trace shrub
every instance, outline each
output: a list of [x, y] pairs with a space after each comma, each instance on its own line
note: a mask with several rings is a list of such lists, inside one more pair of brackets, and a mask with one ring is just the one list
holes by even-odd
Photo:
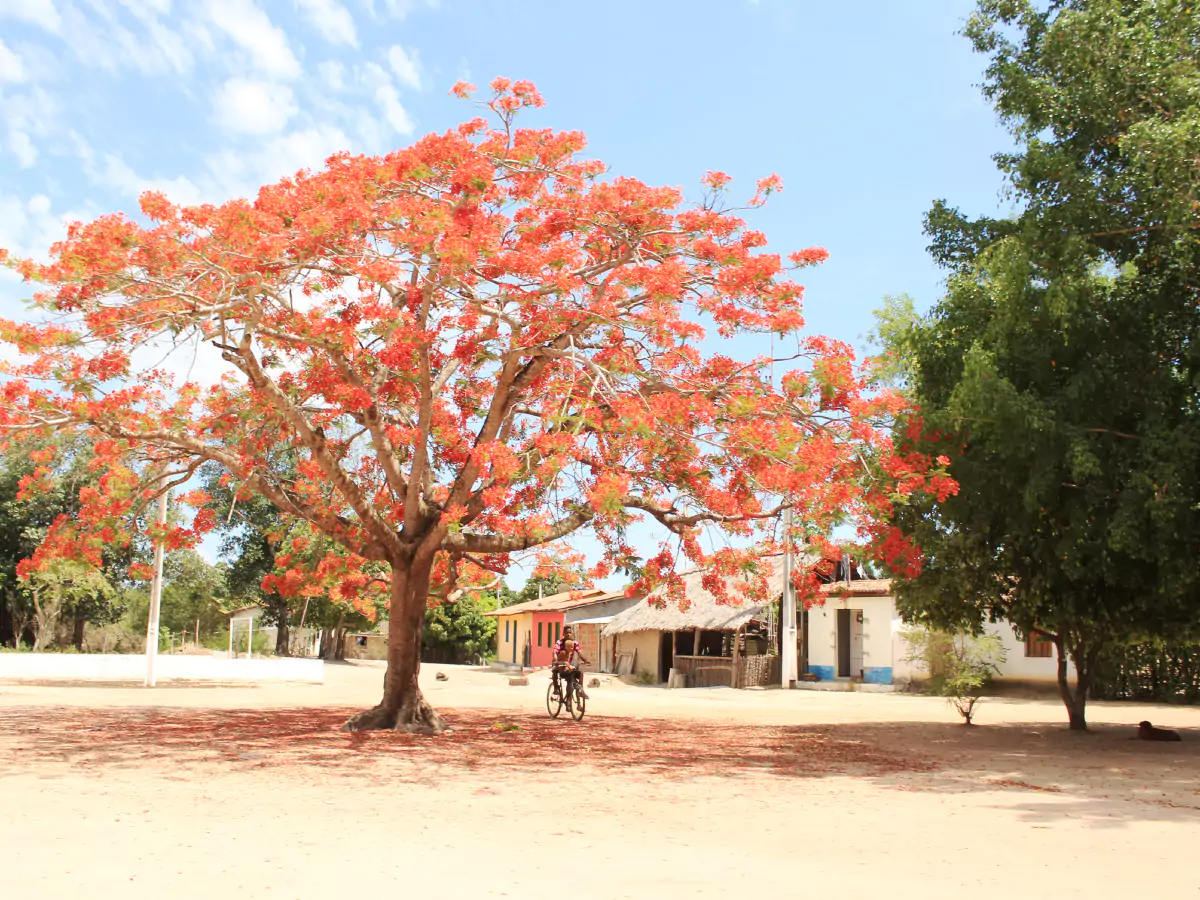
[[995, 635], [977, 635], [962, 631], [953, 633], [920, 629], [909, 629], [902, 635], [910, 651], [904, 660], [929, 672], [929, 688], [931, 693], [946, 698], [948, 703], [962, 716], [966, 725], [972, 725], [975, 708], [979, 701], [984, 687], [1006, 657], [1001, 639]]

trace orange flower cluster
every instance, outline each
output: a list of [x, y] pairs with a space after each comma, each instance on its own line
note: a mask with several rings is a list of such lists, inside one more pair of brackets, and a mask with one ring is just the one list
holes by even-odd
[[[857, 523], [863, 542], [893, 566], [912, 568], [920, 554], [884, 522], [896, 499], [922, 491], [942, 498], [955, 490], [944, 460], [894, 452], [889, 426], [905, 405], [898, 396], [873, 392], [847, 344], [800, 335], [803, 291], [738, 210], [721, 206], [732, 180], [720, 171], [706, 174], [707, 200], [689, 205], [678, 190], [607, 175], [603, 164], [585, 158], [582, 133], [515, 127], [516, 114], [544, 103], [532, 83], [496, 79], [483, 117], [383, 156], [334, 155], [323, 168], [263, 187], [255, 199], [185, 208], [154, 192], [142, 196], [145, 225], [115, 214], [72, 225], [46, 264], [10, 259], [9, 264], [42, 287], [36, 298], [49, 322], [0, 323], [0, 336], [21, 358], [0, 370], [0, 429], [82, 430], [94, 438], [104, 477], [77, 520], [52, 527], [44, 552], [87, 556], [103, 535], [128, 534], [163, 471], [182, 485], [199, 464], [221, 467], [240, 492], [258, 492], [336, 548], [325, 560], [301, 564], [307, 545], [293, 540], [268, 585], [286, 595], [327, 588], [350, 604], [381, 589], [368, 563], [405, 574], [393, 583], [391, 603], [407, 606], [495, 576], [522, 554], [590, 527], [617, 561], [640, 555], [625, 536], [631, 522], [657, 521], [669, 540], [647, 563], [640, 588], [675, 584], [680, 555], [708, 569], [717, 594], [724, 575], [750, 571], [749, 594], [766, 590], [753, 571], [754, 546], [777, 546], [779, 513], [794, 507], [797, 537], [815, 546], [844, 522]], [[798, 354], [776, 387], [769, 357], [741, 360], [700, 351], [708, 322], [721, 335], [797, 335]], [[136, 348], [206, 344], [230, 369], [216, 385], [183, 383], [167, 369], [142, 368]], [[189, 546], [216, 523], [200, 491], [183, 498], [199, 508], [191, 526], [150, 530], [173, 546]], [[821, 263], [829, 254], [814, 246], [787, 257], [797, 268]], [[705, 530], [722, 531], [743, 549], [706, 549]], [[750, 209], [783, 187], [777, 175], [759, 181]], [[21, 490], [36, 491], [43, 479], [35, 472]], [[453, 93], [470, 98], [475, 88], [459, 83]]]

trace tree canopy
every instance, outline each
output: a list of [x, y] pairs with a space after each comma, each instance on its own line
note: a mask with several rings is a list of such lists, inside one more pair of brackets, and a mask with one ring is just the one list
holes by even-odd
[[[78, 566], [60, 566], [31, 581], [34, 571], [29, 562], [55, 524], [78, 516], [82, 493], [95, 489], [99, 475], [92, 470], [93, 457], [85, 441], [70, 438], [56, 442], [39, 435], [23, 435], [0, 452], [0, 598], [0, 643], [19, 644], [27, 630], [32, 630], [35, 647], [42, 648], [54, 638], [53, 631], [61, 616], [69, 615], [79, 623], [103, 624], [112, 621], [123, 611], [118, 589], [127, 583], [127, 570], [134, 558], [134, 547], [110, 543], [89, 560], [73, 560]], [[42, 489], [28, 490], [36, 478]], [[39, 593], [36, 598], [30, 589], [36, 584]]]
[[[206, 464], [218, 466], [239, 496], [260, 495], [337, 546], [303, 580], [324, 580], [335, 598], [363, 603], [378, 586], [389, 596], [389, 663], [382, 702], [347, 726], [439, 729], [443, 723], [416, 686], [426, 605], [506, 568], [514, 557], [590, 527], [609, 552], [593, 575], [639, 555], [623, 543], [629, 521], [642, 516], [660, 524], [672, 540], [645, 563], [643, 582], [678, 585], [674, 562], [681, 554], [711, 570], [712, 590], [724, 594], [720, 574], [756, 568], [753, 549], [702, 549], [701, 530], [710, 526], [744, 539], [774, 536], [779, 510], [794, 505], [806, 537], [820, 541], [840, 522], [855, 521], [864, 542], [898, 568], [917, 566], [915, 550], [884, 520], [896, 499], [953, 485], [926, 456], [893, 454], [887, 425], [904, 402], [891, 392], [868, 392], [848, 344], [802, 334], [802, 287], [786, 276], [785, 263], [725, 200], [729, 176], [709, 172], [703, 199], [687, 204], [679, 190], [606, 175], [603, 164], [582, 158], [583, 134], [515, 127], [516, 113], [543, 104], [532, 83], [496, 79], [483, 116], [379, 158], [337, 154], [318, 172], [302, 172], [262, 189], [255, 200], [181, 208], [155, 192], [141, 197], [148, 226], [114, 214], [71, 227], [48, 263], [14, 261], [19, 272], [45, 286], [34, 299], [47, 318], [37, 323], [0, 323], [0, 335], [27, 358], [4, 378], [0, 429], [78, 430], [94, 439], [107, 476], [79, 518], [53, 529], [42, 553], [87, 544], [170, 484], [183, 484]], [[698, 349], [707, 327], [726, 337], [742, 333], [795, 335], [797, 350], [777, 389], [766, 357], [743, 361]], [[199, 345], [219, 351], [230, 373], [217, 385], [177, 384], [168, 371], [139, 363], [138, 348]], [[165, 530], [171, 546], [186, 546], [216, 524], [206, 493], [184, 495], [199, 509], [192, 524]], [[809, 247], [787, 257], [794, 268], [819, 263], [826, 251]], [[775, 175], [761, 180], [749, 206], [761, 205], [781, 184]], [[760, 574], [747, 591], [766, 591]]]
[[[896, 519], [928, 555], [919, 577], [902, 577], [897, 591], [906, 616], [947, 628], [1003, 617], [1027, 634], [1039, 630], [1058, 644], [1060, 685], [1073, 728], [1085, 728], [1085, 698], [1105, 648], [1149, 637], [1180, 637], [1200, 624], [1200, 572], [1194, 564], [1200, 545], [1200, 322], [1200, 39], [1200, 17], [1193, 4], [1174, 0], [1059, 2], [1044, 7], [1016, 0], [982, 0], [965, 30], [977, 50], [991, 57], [984, 90], [1018, 142], [1016, 151], [996, 157], [1020, 210], [1010, 220], [970, 219], [939, 201], [926, 219], [931, 253], [949, 272], [947, 294], [925, 317], [900, 300], [881, 314], [880, 335], [891, 354], [890, 374], [900, 378], [922, 409], [913, 447], [953, 459], [950, 471], [961, 490], [942, 505], [918, 504], [897, 510]], [[1078, 670], [1074, 689], [1067, 683], [1068, 658]]]

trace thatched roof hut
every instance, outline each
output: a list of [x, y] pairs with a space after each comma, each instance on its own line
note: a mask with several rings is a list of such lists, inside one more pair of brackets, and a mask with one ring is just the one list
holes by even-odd
[[[712, 631], [737, 630], [752, 619], [764, 617], [769, 603], [737, 605], [719, 604], [714, 596], [701, 585], [703, 572], [698, 570], [682, 574], [687, 602], [687, 609], [682, 609], [679, 603], [666, 599], [666, 587], [655, 590], [635, 606], [616, 616], [603, 630], [604, 637], [639, 631], [688, 631], [699, 630]], [[777, 555], [763, 561], [771, 567], [767, 576], [768, 594], [773, 600], [783, 593], [783, 555]], [[731, 596], [736, 597], [740, 589], [736, 579], [730, 578], [725, 581]], [[657, 601], [666, 605], [655, 605]]]

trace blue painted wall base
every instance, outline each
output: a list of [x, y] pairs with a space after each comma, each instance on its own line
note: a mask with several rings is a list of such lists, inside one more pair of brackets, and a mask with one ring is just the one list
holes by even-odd
[[808, 669], [810, 673], [816, 675], [821, 681], [831, 681], [835, 679], [835, 669], [831, 666], [816, 666], [810, 665]]
[[892, 667], [872, 667], [864, 669], [864, 682], [872, 684], [893, 684], [893, 671]]

